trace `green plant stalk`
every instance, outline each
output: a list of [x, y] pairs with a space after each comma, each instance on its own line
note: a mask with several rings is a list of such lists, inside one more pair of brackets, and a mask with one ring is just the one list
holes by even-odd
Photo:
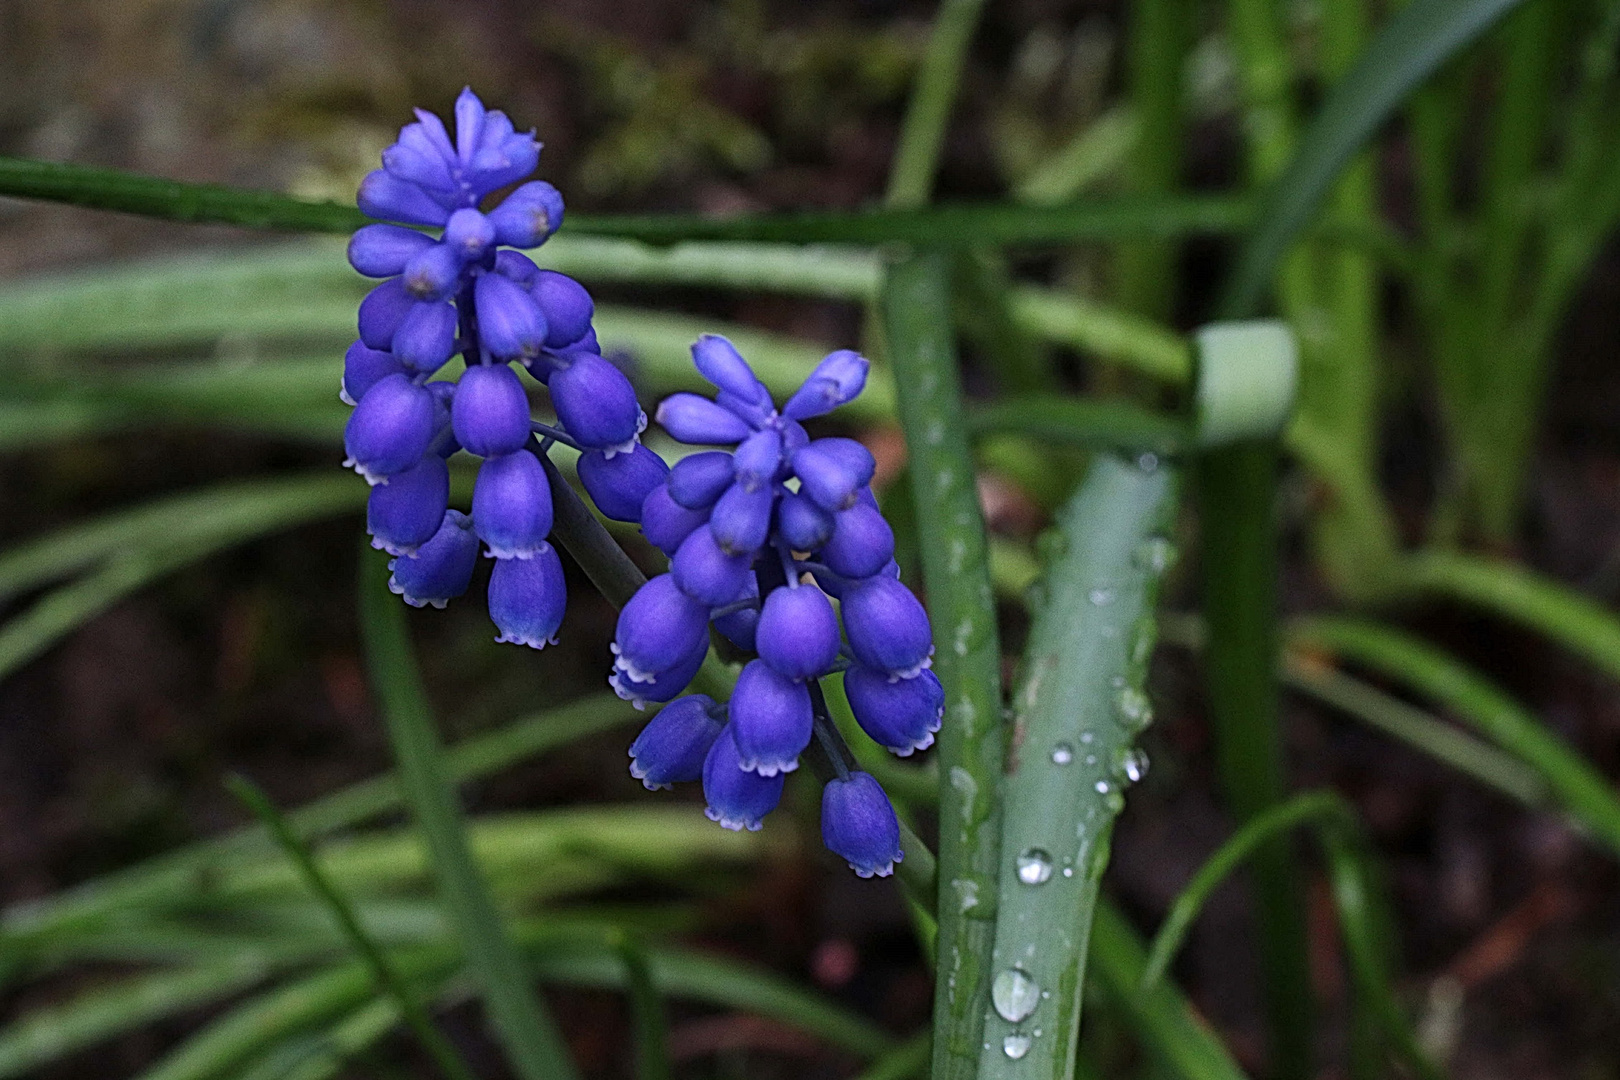
[[260, 789], [238, 774], [227, 778], [227, 788], [253, 812], [300, 873], [310, 891], [324, 904], [355, 954], [369, 970], [378, 990], [393, 1000], [401, 1016], [444, 1075], [452, 1080], [473, 1080], [475, 1076], [370, 935], [362, 927], [351, 902], [326, 877], [287, 820]]
[[1296, 632], [1304, 639], [1398, 679], [1444, 703], [1458, 717], [1540, 774], [1556, 802], [1593, 837], [1620, 854], [1620, 799], [1610, 781], [1491, 682], [1438, 649], [1404, 632], [1366, 621], [1344, 618], [1319, 618], [1300, 623]]
[[641, 944], [627, 934], [617, 933], [610, 938], [610, 943], [622, 961], [636, 1046], [637, 1080], [668, 1080], [670, 1071], [663, 1003], [651, 976], [647, 956]]
[[946, 693], [945, 719], [938, 737], [937, 759], [941, 777], [937, 973], [932, 1075], [935, 1080], [970, 1080], [976, 1073], [991, 973], [984, 964], [993, 943], [1000, 834], [999, 785], [1005, 748], [1001, 716], [1000, 651], [973, 460], [962, 421], [962, 403], [950, 327], [948, 267], [943, 255], [912, 254], [890, 267], [882, 314], [908, 452], [927, 602], [937, 642], [934, 666]]
[[[1129, 9], [1131, 21], [1126, 34], [1130, 108], [1138, 136], [1127, 160], [1128, 183], [1133, 193], [1162, 196], [1177, 190], [1181, 181], [1183, 71], [1191, 38], [1192, 13], [1186, 0], [1141, 0]], [[1166, 323], [1173, 315], [1177, 274], [1177, 250], [1168, 240], [1124, 244], [1117, 250], [1117, 298], [1124, 309]]]
[[936, 170], [967, 52], [985, 0], [941, 0], [927, 48], [902, 124], [897, 150], [892, 164], [885, 202], [889, 207], [905, 209], [923, 206], [930, 201]]
[[[1175, 469], [1100, 455], [1058, 520], [1063, 552], [1046, 569], [1014, 704], [1014, 748], [1006, 772], [995, 944], [989, 960], [996, 974], [978, 1070], [982, 1080], [1029, 1077], [1069, 1080], [1078, 1043], [1087, 946], [1114, 819], [1124, 805], [1124, 790], [1141, 774], [1133, 743], [1152, 715], [1142, 687], [1156, 640], [1154, 613], [1160, 581], [1174, 554], [1171, 545], [1179, 485]], [[1027, 981], [1026, 995], [1003, 992]]]
[[[1189, 450], [1193, 436], [1184, 420], [1157, 410], [1148, 409], [1125, 400], [1103, 400], [1047, 394], [1028, 394], [1006, 397], [969, 407], [964, 416], [969, 431], [977, 438], [995, 434], [1015, 434], [1050, 444], [1098, 450], [1108, 449], [1134, 453], [1147, 452], [1169, 457]], [[1044, 465], [1047, 461], [1044, 455], [1035, 458]]]
[[569, 1080], [577, 1075], [560, 1036], [534, 992], [520, 958], [502, 922], [488, 884], [473, 861], [460, 808], [412, 653], [403, 608], [387, 589], [384, 575], [362, 558], [361, 619], [370, 674], [386, 719], [403, 787], [429, 851], [439, 888], [512, 1067], [526, 1080]]

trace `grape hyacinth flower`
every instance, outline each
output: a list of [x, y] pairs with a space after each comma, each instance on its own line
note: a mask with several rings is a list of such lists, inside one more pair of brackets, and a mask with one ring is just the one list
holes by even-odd
[[[731, 450], [702, 450], [682, 460], [645, 496], [640, 516], [644, 536], [671, 557], [670, 572], [650, 580], [620, 612], [610, 686], [637, 705], [668, 702], [632, 747], [632, 776], [673, 781], [693, 774], [692, 751], [701, 736], [708, 748], [701, 772], [710, 818], [730, 829], [756, 829], [780, 798], [783, 780], [816, 737], [823, 741], [836, 774], [823, 793], [823, 837], [861, 876], [888, 875], [902, 856], [896, 813], [875, 778], [845, 765], [818, 680], [842, 671], [851, 708], [864, 732], [899, 756], [930, 746], [943, 716], [943, 691], [930, 670], [932, 632], [923, 606], [898, 579], [893, 536], [870, 489], [876, 463], [862, 444], [847, 438], [810, 438], [801, 422], [826, 414], [862, 392], [869, 362], [847, 349], [827, 356], [781, 409], [727, 340], [707, 335], [692, 347], [697, 370], [718, 389], [713, 399], [685, 392], [664, 399], [655, 418], [678, 441]], [[756, 657], [743, 667], [730, 701], [721, 707], [701, 695], [681, 697], [706, 649], [710, 625]]]
[[[605, 515], [639, 522], [642, 505], [669, 471], [660, 458], [639, 443], [646, 421], [627, 376], [601, 355], [592, 323], [594, 303], [579, 282], [539, 266], [515, 249], [542, 245], [564, 221], [561, 195], [546, 181], [523, 181], [496, 206], [483, 208], [492, 192], [527, 179], [537, 167], [541, 144], [466, 88], [454, 104], [454, 134], [436, 115], [419, 110], [358, 189], [358, 207], [379, 222], [361, 227], [348, 244], [349, 263], [362, 275], [383, 280], [362, 300], [358, 315], [359, 339], [346, 352], [340, 397], [355, 408], [345, 430], [346, 463], [372, 484], [367, 519], [374, 546], [393, 555], [391, 587], [413, 605], [442, 606], [469, 587], [480, 544], [495, 562], [487, 604], [501, 640], [540, 648], [554, 639], [566, 601], [561, 565], [548, 539], [552, 522], [551, 485], [539, 456], [555, 440], [579, 448], [581, 482]], [[460, 449], [481, 459], [469, 515], [450, 509], [447, 458]], [[529, 395], [518, 368], [546, 387], [559, 423], [549, 427], [531, 421]], [[457, 381], [438, 374], [457, 353], [466, 364]]]

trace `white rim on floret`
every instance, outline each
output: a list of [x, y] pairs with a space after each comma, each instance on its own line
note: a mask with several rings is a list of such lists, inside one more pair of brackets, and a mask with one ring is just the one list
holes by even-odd
[[762, 819], [738, 818], [731, 818], [720, 813], [710, 806], [704, 811], [707, 817], [724, 828], [733, 831], [759, 831], [762, 827]]
[[792, 761], [760, 762], [756, 759], [746, 761], [739, 758], [739, 769], [744, 772], [756, 773], [762, 777], [769, 778], [796, 771], [799, 766], [799, 762], [796, 756]]
[[646, 770], [633, 753], [630, 754], [631, 762], [629, 769], [630, 774], [633, 778], [641, 781], [646, 789], [654, 791], [661, 790], [673, 790], [673, 784], [668, 782], [660, 783], [647, 779]]
[[346, 457], [342, 463], [343, 467], [352, 469], [372, 486], [385, 486], [388, 482], [388, 476], [371, 472], [363, 465], [352, 457]]

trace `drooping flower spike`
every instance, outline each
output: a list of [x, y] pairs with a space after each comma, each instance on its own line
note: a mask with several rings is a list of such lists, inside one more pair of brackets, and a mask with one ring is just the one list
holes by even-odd
[[[357, 339], [345, 356], [341, 398], [355, 407], [345, 432], [346, 463], [373, 484], [367, 518], [374, 545], [395, 556], [391, 586], [411, 604], [441, 606], [468, 589], [480, 542], [496, 563], [489, 587], [489, 610], [502, 640], [540, 647], [554, 639], [566, 601], [560, 564], [548, 538], [552, 523], [551, 486], [538, 456], [528, 392], [513, 365], [547, 386], [559, 424], [544, 431], [581, 449], [580, 480], [604, 514], [637, 522], [648, 495], [669, 472], [662, 459], [639, 444], [646, 420], [628, 378], [599, 353], [589, 292], [570, 277], [541, 268], [516, 249], [542, 245], [564, 221], [561, 195], [543, 180], [523, 183], [492, 208], [482, 209], [492, 191], [526, 179], [538, 165], [540, 143], [467, 89], [455, 101], [453, 134], [438, 117], [420, 110], [360, 186], [357, 204], [379, 222], [358, 229], [347, 249], [351, 265], [364, 276], [383, 279], [360, 304]], [[482, 458], [469, 516], [448, 508], [447, 458], [460, 449]], [[434, 378], [457, 352], [467, 363], [457, 382]]]
[[[709, 817], [728, 828], [755, 829], [780, 798], [782, 777], [795, 769], [815, 733], [819, 679], [843, 670], [851, 707], [865, 732], [899, 756], [930, 746], [943, 714], [943, 691], [930, 671], [931, 631], [922, 605], [898, 579], [892, 533], [869, 489], [876, 463], [860, 442], [842, 438], [811, 439], [800, 423], [852, 400], [864, 387], [869, 363], [847, 349], [827, 356], [780, 411], [744, 359], [726, 339], [707, 335], [693, 346], [693, 362], [718, 393], [711, 399], [685, 392], [663, 400], [655, 419], [678, 441], [734, 449], [698, 451], [683, 459], [643, 498], [642, 533], [671, 558], [671, 572], [649, 581], [620, 613], [610, 685], [632, 702], [667, 701], [690, 681], [707, 645], [709, 625], [757, 658], [743, 666], [720, 729], [697, 722], [699, 700], [710, 721], [718, 714], [707, 698], [682, 696], [661, 710], [632, 749], [634, 775], [641, 780], [689, 775], [693, 732], [701, 731], [709, 746], [702, 770]], [[823, 839], [862, 876], [887, 875], [901, 857], [897, 819], [876, 779], [841, 768], [823, 794]], [[841, 598], [841, 619], [828, 595]]]

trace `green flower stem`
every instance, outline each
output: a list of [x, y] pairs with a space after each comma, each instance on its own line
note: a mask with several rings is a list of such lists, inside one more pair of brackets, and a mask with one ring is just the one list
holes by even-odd
[[452, 1080], [474, 1080], [474, 1075], [388, 958], [361, 925], [351, 902], [323, 874], [306, 845], [297, 836], [289, 823], [259, 788], [239, 775], [226, 780], [227, 787], [254, 813], [299, 871], [309, 889], [324, 903], [357, 957], [367, 966], [379, 990], [393, 1000], [400, 1014], [446, 1077]]
[[[1182, 184], [1184, 72], [1194, 24], [1193, 5], [1186, 0], [1141, 0], [1130, 6], [1126, 56], [1131, 110], [1137, 136], [1128, 156], [1126, 172], [1133, 193], [1166, 196]], [[1163, 240], [1123, 245], [1118, 251], [1118, 295], [1126, 309], [1162, 322], [1171, 319], [1177, 279], [1176, 248]]]
[[560, 1036], [535, 993], [521, 959], [503, 923], [489, 886], [472, 859], [460, 806], [420, 680], [406, 627], [405, 610], [389, 592], [381, 568], [362, 558], [361, 619], [371, 677], [387, 722], [403, 788], [432, 857], [431, 862], [446, 908], [462, 942], [466, 957], [512, 1066], [524, 1080], [569, 1080], [577, 1075]]
[[925, 205], [930, 199], [938, 160], [972, 34], [978, 23], [984, 0], [942, 0], [934, 23], [928, 46], [902, 125], [899, 143], [890, 173], [886, 205], [901, 209]]
[[907, 442], [928, 608], [936, 637], [935, 669], [945, 689], [946, 711], [937, 751], [941, 779], [938, 920], [939, 931], [932, 1074], [935, 1080], [966, 1080], [976, 1075], [991, 973], [986, 964], [996, 931], [994, 899], [1000, 860], [1000, 780], [1004, 750], [999, 641], [987, 563], [985, 533], [975, 486], [975, 469], [962, 422], [962, 405], [950, 328], [948, 264], [941, 254], [916, 254], [891, 266], [883, 307], [889, 359], [896, 380], [900, 416]]
[[593, 585], [616, 608], [622, 608], [647, 579], [613, 539], [603, 524], [588, 508], [547, 455], [539, 453], [551, 487], [553, 506], [553, 536], [579, 565]]

